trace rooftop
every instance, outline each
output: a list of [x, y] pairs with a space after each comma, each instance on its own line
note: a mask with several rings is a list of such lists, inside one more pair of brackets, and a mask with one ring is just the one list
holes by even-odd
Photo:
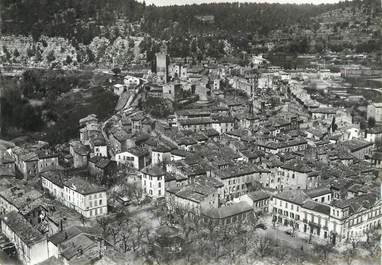
[[29, 246], [44, 240], [45, 236], [43, 235], [35, 228], [20, 214], [14, 211], [12, 211], [2, 217], [2, 221], [17, 235], [19, 236], [21, 240]]
[[308, 196], [312, 198], [318, 197], [323, 195], [330, 194], [331, 192], [330, 188], [326, 187], [318, 187], [318, 188], [307, 190], [305, 191]]
[[287, 201], [297, 204], [301, 205], [310, 197], [302, 190], [290, 190], [286, 191], [283, 191], [275, 195], [274, 196], [274, 197]]
[[0, 191], [0, 196], [9, 203], [11, 204], [19, 210], [27, 205], [31, 203], [38, 198], [42, 197], [42, 194], [36, 190], [33, 189], [29, 187], [23, 187], [19, 185], [13, 185], [13, 186], [7, 189]]
[[126, 150], [128, 152], [131, 154], [132, 154], [139, 157], [146, 156], [150, 154], [149, 150], [147, 148], [141, 147], [135, 146], [137, 147], [132, 147]]
[[318, 212], [328, 215], [330, 214], [330, 206], [325, 204], [320, 203], [310, 200], [309, 200], [305, 202], [302, 207], [308, 209]]
[[254, 201], [258, 201], [266, 199], [269, 199], [271, 195], [266, 192], [261, 190], [260, 191], [256, 191], [248, 193], [247, 195]]
[[65, 181], [64, 180], [64, 185], [70, 189], [78, 192], [84, 195], [85, 195], [102, 192], [107, 191], [104, 187], [91, 183], [85, 179], [79, 176], [74, 176], [69, 179]]
[[235, 203], [228, 206], [224, 206], [219, 208], [203, 209], [202, 210], [202, 214], [210, 218], [215, 219], [221, 219], [237, 215], [245, 212], [249, 212], [253, 210], [252, 209], [251, 205], [246, 202], [242, 201], [242, 202]]

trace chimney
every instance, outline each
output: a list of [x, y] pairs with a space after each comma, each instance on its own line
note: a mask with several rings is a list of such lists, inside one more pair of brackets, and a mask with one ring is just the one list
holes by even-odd
[[65, 239], [68, 239], [68, 235], [66, 231], [65, 233], [64, 236], [65, 234]]

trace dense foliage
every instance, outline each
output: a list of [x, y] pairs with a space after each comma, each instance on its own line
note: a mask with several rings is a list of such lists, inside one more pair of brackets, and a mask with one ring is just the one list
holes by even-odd
[[1, 134], [10, 138], [23, 133], [38, 132], [42, 132], [47, 134], [44, 138], [53, 144], [65, 142], [78, 135], [78, 120], [87, 115], [94, 113], [101, 119], [108, 117], [113, 113], [117, 98], [112, 92], [103, 88], [102, 85], [107, 81], [107, 77], [95, 75], [91, 72], [40, 70], [27, 70], [17, 82], [15, 83], [5, 79], [1, 80], [0, 87], [6, 87], [1, 99], [2, 123], [2, 130]]
[[[59, 1], [35, 0], [2, 0], [1, 14], [3, 19], [2, 33], [27, 35], [31, 33], [36, 40], [42, 35], [65, 37], [74, 41], [89, 44], [94, 37], [104, 35], [112, 39], [117, 38], [119, 34], [114, 28], [112, 32], [107, 31], [109, 25], [114, 25], [119, 18], [132, 22], [138, 21], [143, 18], [143, 30], [152, 36], [162, 39], [178, 38], [187, 32], [191, 34], [204, 32], [227, 33], [249, 32], [265, 34], [274, 29], [298, 23], [309, 23], [309, 18], [333, 8], [331, 5], [290, 5], [255, 3], [244, 3], [239, 6], [235, 3], [193, 5], [191, 6], [178, 6], [164, 7], [146, 6], [133, 0], [81, 0], [75, 1], [71, 0]], [[205, 22], [197, 16], [209, 15], [214, 16], [213, 22]]]
[[[1, 0], [2, 7], [0, 8], [3, 21], [2, 33], [28, 35], [31, 33], [36, 41], [41, 35], [65, 37], [77, 43], [89, 44], [95, 36], [99, 36], [103, 27], [115, 23], [116, 19], [122, 16], [132, 21], [138, 20], [141, 16], [145, 6], [133, 0], [69, 0], [59, 1], [37, 0]], [[118, 32], [109, 32], [106, 27], [105, 35], [114, 39], [118, 37]]]
[[35, 98], [40, 99], [44, 97], [47, 97], [54, 100], [57, 96], [63, 93], [69, 92], [71, 89], [79, 87], [84, 88], [89, 88], [89, 73], [84, 73], [80, 74], [76, 72], [64, 71], [29, 70], [26, 70], [23, 74], [21, 85], [21, 90], [24, 96], [30, 98]]
[[41, 108], [37, 107], [33, 107], [26, 99], [22, 97], [21, 93], [17, 90], [6, 90], [3, 95], [0, 99], [2, 131], [3, 130], [0, 134], [9, 134], [16, 133], [20, 131], [28, 131], [32, 132], [40, 130], [45, 125], [41, 117]]
[[96, 114], [101, 120], [109, 116], [114, 110], [117, 98], [112, 92], [106, 90], [101, 87], [93, 87], [90, 96], [84, 96], [79, 93], [74, 93], [66, 97], [59, 99], [48, 106], [50, 118], [54, 121], [54, 125], [49, 127], [47, 131], [47, 140], [51, 143], [63, 143], [72, 138], [77, 137], [78, 133], [78, 121], [82, 118], [90, 114]]
[[173, 108], [171, 104], [168, 100], [161, 98], [148, 97], [144, 103], [143, 104], [143, 108], [144, 110], [155, 118], [167, 118], [172, 112], [173, 114]]

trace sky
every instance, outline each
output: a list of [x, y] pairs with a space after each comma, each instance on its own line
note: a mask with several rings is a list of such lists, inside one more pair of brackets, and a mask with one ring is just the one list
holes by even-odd
[[[256, 2], [265, 3], [263, 2], [272, 3], [294, 3], [299, 4], [310, 3], [314, 4], [329, 3], [336, 3], [340, 1], [338, 0], [145, 0], [145, 1], [147, 5], [154, 4], [157, 6], [179, 5], [191, 4], [212, 3], [236, 2]], [[143, 0], [139, 1], [143, 2]]]

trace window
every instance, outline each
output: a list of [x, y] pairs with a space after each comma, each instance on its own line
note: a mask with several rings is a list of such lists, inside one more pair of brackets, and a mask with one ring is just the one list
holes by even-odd
[[158, 190], [158, 195], [161, 196], [161, 190]]
[[90, 201], [90, 207], [93, 207], [93, 203], [94, 202]]
[[159, 188], [161, 188], [161, 182], [159, 182], [158, 185]]
[[99, 200], [99, 205], [102, 205], [102, 199]]

